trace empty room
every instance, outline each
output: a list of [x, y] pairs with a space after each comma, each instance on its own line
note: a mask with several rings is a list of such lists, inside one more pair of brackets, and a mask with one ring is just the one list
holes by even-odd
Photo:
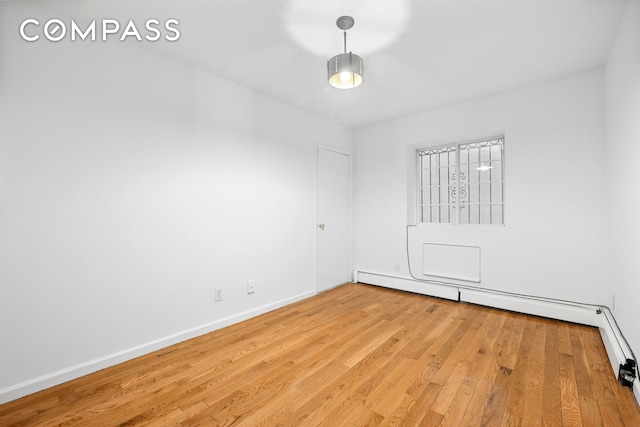
[[640, 86], [640, 0], [0, 0], [0, 426], [242, 425], [287, 426], [639, 426], [640, 282]]

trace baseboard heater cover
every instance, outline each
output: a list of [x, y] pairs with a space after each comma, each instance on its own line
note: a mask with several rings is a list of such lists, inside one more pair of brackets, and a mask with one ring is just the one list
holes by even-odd
[[585, 305], [564, 303], [557, 301], [540, 298], [507, 294], [496, 291], [477, 289], [472, 289], [458, 285], [417, 280], [370, 272], [356, 271], [354, 276], [358, 282], [398, 289], [422, 294], [481, 305], [512, 311], [572, 322], [597, 327], [601, 325], [601, 320], [597, 312], [597, 307]]
[[458, 301], [458, 291], [457, 287], [448, 286], [424, 281], [420, 281], [387, 275], [358, 271], [354, 275], [355, 280], [360, 283], [375, 285], [415, 293], [451, 300]]
[[560, 302], [532, 297], [516, 296], [489, 291], [465, 289], [460, 289], [460, 301], [522, 313], [592, 326], [600, 327], [601, 321], [596, 307], [568, 304]]
[[[601, 324], [599, 328], [604, 345], [614, 373], [618, 377], [621, 365], [624, 365], [627, 359], [633, 359], [633, 354], [622, 334], [611, 311], [606, 307], [602, 308]], [[640, 377], [636, 376], [632, 389], [637, 401], [640, 403]], [[637, 366], [640, 361], [635, 360]]]

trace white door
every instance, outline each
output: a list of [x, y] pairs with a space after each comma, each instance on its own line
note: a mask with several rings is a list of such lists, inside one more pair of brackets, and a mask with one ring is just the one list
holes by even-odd
[[317, 215], [316, 232], [317, 236], [316, 285], [318, 293], [349, 281], [350, 271], [350, 247], [349, 243], [350, 219], [350, 158], [349, 154], [318, 147], [317, 152]]

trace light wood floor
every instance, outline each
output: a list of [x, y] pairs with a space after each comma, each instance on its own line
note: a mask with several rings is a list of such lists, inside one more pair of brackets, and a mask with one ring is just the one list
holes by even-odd
[[597, 329], [364, 285], [349, 284], [267, 314], [10, 403], [0, 406], [0, 426], [49, 426], [58, 425], [111, 426], [154, 425], [325, 426], [502, 426], [640, 426], [640, 412], [630, 390], [616, 383]]

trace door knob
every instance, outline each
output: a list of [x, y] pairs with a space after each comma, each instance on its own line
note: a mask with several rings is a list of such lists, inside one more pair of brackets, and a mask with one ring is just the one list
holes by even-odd
[[322, 223], [317, 226], [320, 228], [323, 232], [325, 228], [325, 224]]

